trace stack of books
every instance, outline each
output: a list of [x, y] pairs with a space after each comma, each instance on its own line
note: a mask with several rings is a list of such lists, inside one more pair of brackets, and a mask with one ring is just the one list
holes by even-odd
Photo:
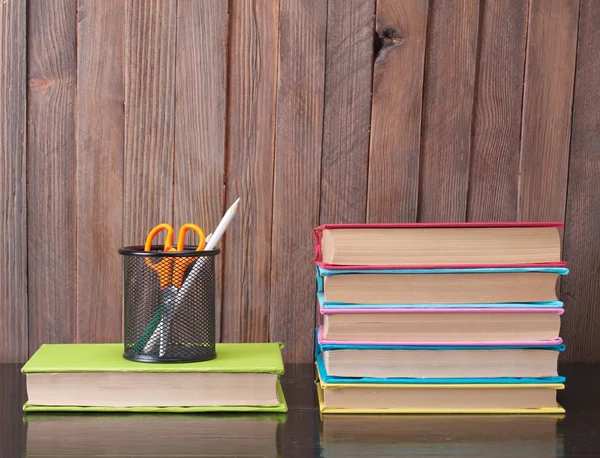
[[454, 223], [436, 224], [323, 225], [314, 229], [315, 255], [320, 321], [316, 334], [315, 358], [319, 401], [322, 413], [561, 413], [565, 411], [556, 401], [556, 391], [564, 388], [565, 378], [557, 374], [558, 355], [565, 348], [559, 335], [563, 305], [556, 294], [559, 277], [568, 273], [565, 262], [561, 261], [560, 223]]

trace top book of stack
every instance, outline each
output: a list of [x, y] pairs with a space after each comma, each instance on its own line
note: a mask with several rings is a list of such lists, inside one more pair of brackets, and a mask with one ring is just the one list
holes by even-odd
[[430, 223], [390, 224], [325, 224], [314, 229], [315, 253], [314, 264], [327, 269], [371, 268], [446, 267], [509, 267], [548, 266], [561, 267], [567, 264], [561, 260], [560, 223]]

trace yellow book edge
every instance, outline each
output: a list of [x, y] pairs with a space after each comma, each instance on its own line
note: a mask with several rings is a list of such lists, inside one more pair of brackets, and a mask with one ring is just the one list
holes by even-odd
[[[528, 408], [519, 409], [511, 408], [483, 408], [479, 409], [475, 408], [422, 408], [418, 409], [414, 408], [391, 408], [387, 409], [371, 408], [349, 408], [327, 407], [324, 401], [324, 389], [331, 389], [331, 384], [322, 383], [317, 371], [317, 379], [316, 384], [319, 409], [321, 414], [399, 414], [562, 414], [566, 413], [565, 409], [558, 404], [554, 407], [550, 407], [534, 409]], [[458, 387], [458, 385], [409, 385], [415, 387]], [[393, 387], [397, 385], [371, 384], [361, 384], [361, 387]], [[352, 387], [356, 388], [356, 384], [338, 384], [337, 387]], [[538, 386], [552, 387], [563, 384], [541, 384]], [[498, 387], [505, 387], [505, 385], [495, 385]], [[471, 386], [477, 386], [481, 388], [481, 385], [468, 385]], [[404, 387], [408, 387], [408, 385], [403, 385]]]

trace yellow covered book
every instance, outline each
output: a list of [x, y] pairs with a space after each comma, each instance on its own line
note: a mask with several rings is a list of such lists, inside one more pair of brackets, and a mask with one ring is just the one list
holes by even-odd
[[524, 414], [529, 413], [542, 414], [562, 413], [566, 411], [556, 402], [556, 391], [565, 388], [563, 383], [493, 384], [433, 384], [331, 383], [323, 382], [317, 366], [317, 390], [320, 409], [322, 413], [359, 413], [363, 414], [378, 413], [468, 413], [472, 414], [489, 413], [503, 414], [507, 413]]

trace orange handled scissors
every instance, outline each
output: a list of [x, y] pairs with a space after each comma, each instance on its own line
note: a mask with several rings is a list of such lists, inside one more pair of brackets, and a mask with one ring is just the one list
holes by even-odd
[[[144, 345], [144, 352], [148, 353], [160, 338], [160, 357], [166, 353], [166, 343], [168, 338], [170, 322], [176, 310], [180, 304], [177, 303], [177, 294], [182, 285], [185, 272], [188, 266], [198, 258], [190, 256], [180, 257], [172, 257], [166, 256], [157, 262], [153, 262], [149, 256], [145, 258], [146, 264], [157, 273], [160, 282], [161, 298], [160, 307], [143, 333], [136, 346], [137, 351]], [[177, 248], [173, 248], [173, 240], [174, 230], [169, 224], [163, 223], [154, 227], [148, 235], [143, 249], [148, 252], [152, 250], [152, 243], [157, 234], [165, 230], [167, 231], [164, 247], [164, 252], [183, 252], [185, 247], [185, 238], [187, 230], [193, 230], [199, 235], [200, 241], [195, 251], [202, 251], [206, 245], [205, 233], [197, 225], [190, 223], [184, 224], [180, 229]]]
[[[145, 257], [146, 264], [156, 272], [159, 277], [161, 290], [169, 286], [180, 288], [183, 282], [184, 273], [187, 268], [196, 258], [192, 257], [165, 257], [156, 263], [152, 261], [150, 257]], [[200, 239], [196, 251], [202, 251], [206, 245], [206, 240], [203, 230], [195, 224], [189, 223], [184, 224], [180, 229], [177, 246], [177, 248], [173, 248], [173, 242], [174, 230], [168, 223], [163, 223], [154, 227], [148, 235], [145, 244], [144, 251], [151, 251], [152, 243], [157, 234], [165, 230], [167, 231], [164, 246], [164, 252], [177, 251], [179, 252], [184, 251], [185, 243], [185, 237], [188, 230], [194, 230], [198, 235]]]

